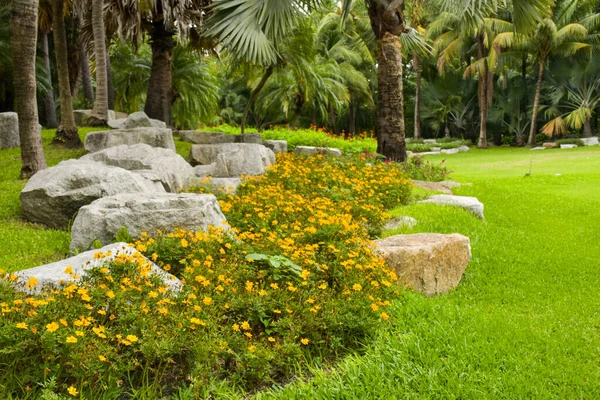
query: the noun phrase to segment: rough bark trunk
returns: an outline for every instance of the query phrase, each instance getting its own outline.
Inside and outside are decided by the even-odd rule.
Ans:
[[[348,112],[348,131],[345,137],[349,137],[355,135],[356,131],[356,104],[352,95],[351,98],[349,105]]]
[[[445,138],[450,138],[450,130],[449,128],[447,118],[446,121],[444,123],[444,132]]]
[[[273,66],[269,66],[263,75],[261,80],[251,93],[250,97],[243,111],[241,122],[241,134],[244,134],[245,127],[248,113],[251,107],[254,103],[258,95],[265,85],[272,74],[274,69]]]
[[[592,134],[591,117],[587,117],[584,123],[583,134],[584,139],[585,138],[589,138],[592,137],[593,133]]]
[[[106,47],[106,71],[107,75],[108,97],[108,110],[115,110],[115,95],[116,97],[115,91],[112,80],[111,66],[110,57],[109,46],[109,42]]]
[[[529,135],[528,144],[530,146],[535,146],[536,142],[536,137],[537,127],[536,129],[537,121],[537,114],[539,106],[540,101],[543,78],[545,63],[545,59],[540,60],[538,78],[536,86],[536,90],[532,112],[532,116]]]
[[[489,79],[489,72],[487,62],[486,60],[484,63],[484,70],[479,72],[478,81],[478,93],[480,117],[480,132],[477,147],[480,148],[487,148],[487,127],[488,101],[488,95],[489,91],[488,87]],[[483,36],[479,35],[477,39],[478,41],[478,55],[480,59],[486,56],[483,40]]]
[[[92,5],[92,19],[94,42],[94,49],[96,64],[96,95],[90,120],[90,124],[94,126],[103,126],[107,125],[108,117],[108,88],[106,62],[106,43],[103,13],[103,1],[95,0]]]
[[[421,79],[422,73],[420,59],[417,53],[413,53],[413,65],[415,69],[416,75],[415,85],[416,89],[415,94],[414,124],[414,139],[421,139],[420,109],[421,95]]]
[[[87,53],[83,44],[80,44],[80,53],[81,71],[83,91],[84,97],[90,104],[94,104],[94,93],[92,79],[89,66],[89,59]]]
[[[19,133],[21,150],[22,166],[20,175],[22,179],[26,178],[45,168],[46,164],[43,151],[41,136],[38,126],[38,116],[36,92],[36,77],[35,73],[38,7],[38,0],[12,0],[10,29],[11,33],[11,41],[14,71],[20,72],[14,74],[14,106],[19,118]]]
[[[378,104],[377,115],[378,137],[378,152],[388,159],[403,162],[406,158],[405,130],[403,102],[402,61],[401,44],[399,36],[386,32],[378,41]]]
[[[169,126],[171,125],[172,89],[172,50],[175,45],[173,38],[173,32],[165,27],[163,18],[158,18],[153,23],[151,34],[152,60],[151,74],[150,76],[145,111],[149,117],[163,121]],[[162,14],[162,9],[160,9],[160,2],[157,2],[159,9],[156,14]]]
[[[58,127],[58,125],[54,95],[52,84],[52,76],[50,64],[50,59],[48,41],[48,32],[40,32],[39,36],[41,43],[41,55],[43,60],[44,68],[47,74],[48,81],[50,82],[50,86],[44,97],[44,108],[46,120],[46,127],[54,129]]]
[[[60,123],[52,142],[54,144],[59,144],[71,148],[82,147],[82,143],[78,134],[78,130],[74,118],[70,85],[69,75],[66,34],[64,22],[64,0],[52,0],[53,31],[56,61],[59,85],[59,93],[61,110],[60,117]]]

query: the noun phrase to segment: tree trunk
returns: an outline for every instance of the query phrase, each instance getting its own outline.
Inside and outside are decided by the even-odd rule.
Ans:
[[[106,126],[108,119],[108,88],[106,62],[106,43],[103,13],[103,1],[98,0],[94,0],[92,4],[92,19],[94,43],[94,49],[96,65],[96,95],[90,120],[90,124],[94,126]]]
[[[50,86],[44,98],[44,108],[46,119],[46,127],[54,129],[58,127],[55,99],[54,98],[54,93],[52,85],[52,76],[50,62],[48,40],[48,32],[40,32],[39,36],[41,43],[41,55],[43,60],[44,68],[46,72]]]
[[[356,103],[353,96],[351,94],[351,96],[348,109],[348,131],[346,135],[346,139],[347,138],[356,134]]]
[[[106,69],[107,75],[108,97],[108,110],[115,110],[115,95],[116,97],[115,91],[112,80],[111,66],[110,57],[109,47],[110,43],[108,43],[106,47]]]
[[[530,132],[528,141],[528,145],[535,146],[536,142],[536,136],[537,128],[536,130],[537,118],[537,114],[539,106],[540,101],[543,78],[545,63],[545,59],[541,58],[539,66],[539,71],[533,107],[532,112],[532,116],[530,128]]]
[[[173,38],[173,32],[165,27],[163,18],[157,18],[152,25],[151,37],[152,57],[152,64],[145,108],[145,112],[149,117],[163,121],[169,126],[171,125],[172,89],[172,50],[175,45]],[[161,16],[162,12],[161,2],[157,2],[157,14]]]
[[[413,53],[413,65],[415,69],[416,75],[415,85],[416,89],[415,94],[414,124],[414,139],[421,139],[420,109],[421,95],[421,83],[422,71],[421,66],[420,59],[417,53]]]
[[[82,82],[84,97],[89,104],[94,104],[94,92],[93,88],[92,79],[89,66],[89,59],[85,48],[81,42],[80,47],[80,54],[81,70]]]
[[[444,123],[444,132],[445,138],[450,138],[450,130],[449,128],[447,118]]]
[[[401,162],[405,161],[406,157],[405,130],[403,102],[402,61],[401,43],[399,36],[386,32],[378,41],[378,101],[377,116],[378,138],[378,152],[388,159]]]
[[[59,93],[61,110],[60,117],[60,123],[52,142],[54,144],[59,144],[71,148],[82,147],[82,143],[78,134],[78,130],[74,118],[69,77],[67,46],[66,34],[63,16],[64,16],[64,0],[52,0],[52,8],[54,43],[59,85]]]
[[[254,103],[258,95],[265,85],[272,74],[274,69],[271,64],[266,70],[257,86],[252,91],[249,99],[243,111],[241,122],[241,134],[244,134],[247,116],[251,107]]]
[[[480,114],[480,132],[477,147],[480,148],[488,148],[487,139],[487,118],[489,106],[489,101],[488,97],[490,90],[488,86],[490,82],[490,79],[487,59],[484,63],[484,70],[479,72],[478,81],[478,95]],[[478,54],[479,60],[487,56],[483,41],[484,39],[482,35],[478,35],[477,39],[478,43]]]
[[[19,133],[21,150],[22,166],[20,176],[23,180],[46,167],[40,131],[38,125],[38,116],[36,92],[36,77],[35,73],[38,8],[38,0],[12,0],[10,29],[13,63],[14,73],[14,104],[19,120]]]
[[[591,121],[591,117],[587,117],[584,123],[583,133],[583,137],[585,138],[589,138],[592,137],[592,130]]]

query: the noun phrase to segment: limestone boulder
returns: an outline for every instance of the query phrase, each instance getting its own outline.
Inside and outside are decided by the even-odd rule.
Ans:
[[[167,273],[142,255],[132,247],[125,243],[115,243],[96,250],[92,250],[78,254],[79,255],[67,259],[33,268],[16,272],[17,279],[16,284],[16,288],[30,293],[40,293],[43,287],[50,287],[59,288],[65,284],[76,281],[87,274],[90,269],[107,266],[120,255],[134,256],[149,267],[152,273],[160,278],[168,289],[175,291],[180,291],[183,286],[181,281],[173,275]],[[36,278],[38,283],[35,287],[29,288],[25,286],[30,278]],[[70,267],[70,273],[64,272]]]
[[[530,150],[535,151],[545,150],[547,148],[545,147],[535,147]]]
[[[484,206],[478,199],[474,197],[462,196],[456,196],[444,194],[442,195],[436,195],[432,196],[425,200],[419,201],[419,203],[428,204],[426,203],[457,207],[462,208],[468,211],[479,218],[484,220]]]
[[[141,128],[123,129],[117,129],[91,132],[86,135],[85,142],[85,149],[89,152],[96,152],[108,148],[123,145],[133,145],[141,143],[147,144],[153,147],[158,147],[170,149],[175,151],[175,145],[171,129],[147,127],[139,127]]]
[[[164,187],[165,191],[175,193],[189,181],[195,175],[193,167],[174,151],[170,149],[155,147],[145,144],[136,144],[134,145],[123,145],[109,148],[83,156],[80,160],[87,161],[87,160],[101,162],[106,165],[115,166],[140,174],[146,178],[159,183]]]
[[[570,149],[577,148],[578,146],[574,144],[561,144],[560,147],[562,149]]]
[[[87,249],[91,243],[97,240],[104,244],[111,243],[120,229],[124,226],[132,237],[140,237],[142,232],[155,232],[159,229],[168,231],[172,231],[175,227],[196,231],[207,231],[210,226],[228,228],[225,217],[222,213],[216,198],[213,194],[173,193],[146,193],[142,194],[120,194],[99,199],[80,209],[71,229],[71,249]]]
[[[424,139],[423,142],[425,144],[436,144],[437,142],[437,140],[435,139]]]
[[[579,139],[584,143],[585,146],[594,146],[599,145],[599,138],[597,137],[591,137],[589,138],[583,138]]]
[[[92,115],[92,110],[73,110],[76,126],[89,126],[89,121]],[[114,110],[108,110],[108,121],[116,120],[116,114]]]
[[[230,135],[234,137],[235,143],[248,143],[259,144],[263,144],[263,141],[260,134],[256,133],[245,133],[247,134],[234,135]]]
[[[138,174],[116,167],[88,160],[66,160],[55,166],[39,171],[28,181],[21,193],[20,197],[23,213],[29,221],[43,224],[56,229],[66,229],[73,217],[82,206],[89,204],[102,197],[115,195],[121,193],[149,193],[164,192],[162,185],[157,185]]]
[[[144,112],[140,111],[131,114],[125,118],[115,119],[108,122],[109,127],[116,129],[129,129],[145,127],[162,128],[164,129],[167,128],[166,124],[162,121],[149,118]]]
[[[232,135],[225,135],[224,133],[220,132],[201,131],[195,130],[187,130],[183,131],[179,131],[179,135],[183,141],[196,144],[212,144],[225,143],[225,136],[230,136],[231,143],[233,143],[235,139]]]
[[[330,156],[341,156],[343,155],[342,151],[336,148],[329,148],[309,146],[297,146],[293,152],[297,155],[309,155],[309,156],[313,155],[322,154]]]
[[[458,285],[471,258],[470,239],[460,234],[452,234],[448,235],[431,233],[408,235],[397,235],[375,241],[376,251],[398,275],[399,282],[410,288],[420,292],[427,296],[433,296],[437,294],[446,293]]]
[[[209,165],[215,163],[215,170],[213,176],[225,178],[230,177],[238,177],[242,175],[260,175],[265,173],[267,167],[276,161],[273,151],[259,144],[241,143],[225,143],[223,144],[199,145],[193,145],[190,152],[189,161],[192,165]]]
[[[18,117],[17,113],[13,112],[5,112],[0,114],[0,149],[11,148],[15,148],[20,146],[19,128],[18,121]]]
[[[458,148],[459,152],[467,152],[471,149],[469,147],[465,145],[462,145]]]
[[[542,146],[543,147],[547,149],[557,148],[557,144],[553,142],[544,142]]]
[[[286,140],[264,140],[263,145],[269,148],[275,153],[286,153],[288,150],[288,144]]]
[[[194,167],[193,168],[195,176],[199,177],[203,177],[214,176],[216,172],[216,162],[208,165],[198,165]]]
[[[441,152],[443,154],[447,154],[449,155],[454,154],[458,154],[460,152],[459,148],[454,148],[450,149],[442,149]]]

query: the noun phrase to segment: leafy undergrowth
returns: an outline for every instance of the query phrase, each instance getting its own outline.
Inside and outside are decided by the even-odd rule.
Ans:
[[[226,232],[216,229],[206,233],[181,231],[146,234],[134,243],[136,248],[184,283],[182,292],[176,293],[152,273],[142,257],[120,255],[109,265],[97,268],[79,283],[69,283],[58,289],[46,288],[39,296],[16,292],[9,283],[0,285],[0,362],[4,372],[0,377],[0,392],[4,397],[12,395],[38,397],[42,394],[81,395],[90,398],[142,397],[161,398],[185,390],[190,396],[205,397],[224,382],[241,393],[288,381],[308,365],[323,364],[369,342],[389,316],[388,308],[402,294],[395,274],[374,254],[369,238],[380,231],[386,217],[385,210],[408,202],[411,184],[399,165],[356,156],[353,161],[319,156],[305,158],[283,153],[264,176],[247,179],[233,196],[219,193],[221,206],[233,230]],[[30,287],[38,286],[35,280],[28,281]],[[7,274],[4,279],[13,280],[15,275]]]

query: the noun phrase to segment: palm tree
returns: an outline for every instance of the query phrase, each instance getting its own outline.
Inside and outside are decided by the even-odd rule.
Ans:
[[[105,34],[103,0],[92,0],[92,23],[94,42],[95,65],[96,75],[96,94],[90,120],[90,125],[101,126],[106,125],[108,120],[108,88],[107,65],[106,38]],[[81,61],[87,63],[87,59]]]
[[[544,19],[539,22],[534,32],[527,34],[521,34],[517,32],[508,32],[501,34],[495,39],[495,43],[503,47],[518,49],[532,54],[538,64],[538,74],[529,132],[528,145],[534,146],[536,141],[535,137],[537,132],[537,119],[540,102],[544,72],[549,59],[553,55],[562,57],[571,56],[583,49],[588,49],[592,46],[584,41],[588,35],[588,30],[581,20],[585,19],[589,22],[590,13],[595,10],[595,1],[583,0],[568,1],[564,0],[559,2],[553,10],[552,16]],[[590,20],[595,22],[596,18]]]
[[[80,139],[74,117],[69,76],[67,39],[64,21],[64,0],[52,0],[51,4],[55,53],[59,86],[59,94],[61,111],[60,114],[60,123],[52,143],[61,145],[72,148],[82,147],[82,143]]]
[[[38,126],[38,119],[36,89],[36,77],[35,73],[38,9],[38,0],[13,0],[11,15],[11,36],[14,71],[20,71],[14,74],[15,100],[15,109],[19,117],[19,131],[22,163],[21,178],[26,178],[45,168],[46,164],[43,151],[41,136]]]

